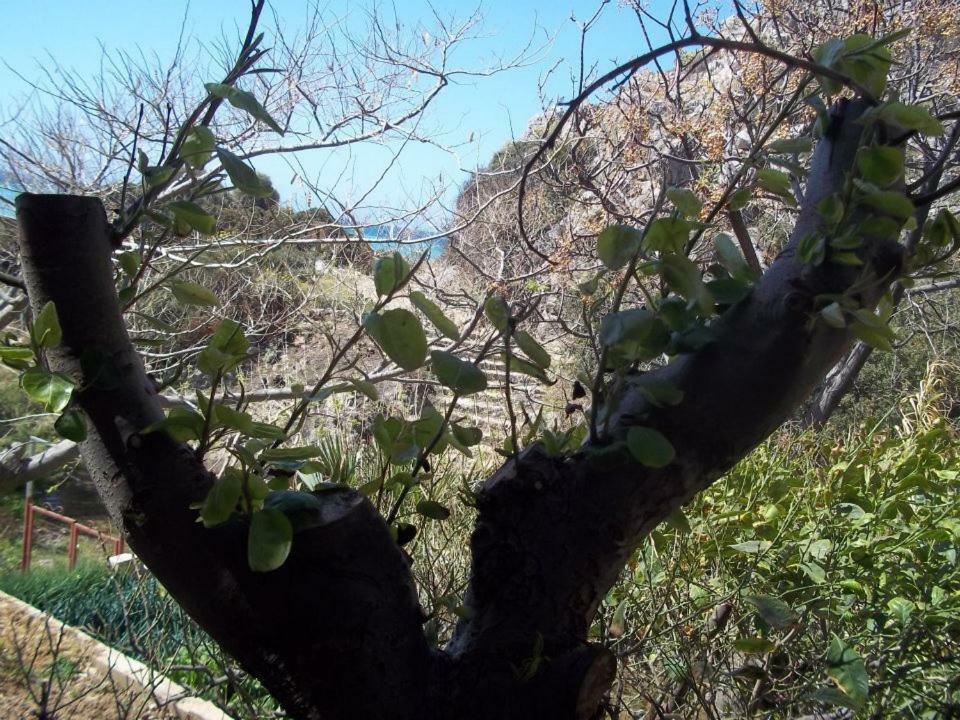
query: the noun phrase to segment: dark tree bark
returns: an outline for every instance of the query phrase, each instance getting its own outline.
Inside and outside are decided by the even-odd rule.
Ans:
[[[842,400],[852,388],[873,351],[872,347],[862,342],[858,342],[850,351],[835,367],[831,369],[809,406],[804,419],[806,424],[816,427],[820,427],[824,425],[838,408]]]
[[[346,720],[593,718],[612,682],[616,666],[610,652],[585,640],[599,605],[640,540],[668,514],[708,486],[788,418],[851,344],[849,333],[812,320],[818,295],[847,291],[862,269],[838,265],[807,266],[795,257],[796,240],[820,225],[817,202],[841,188],[852,166],[863,128],[855,122],[864,107],[858,103],[839,105],[831,134],[818,145],[793,239],[747,297],[716,322],[716,339],[701,351],[681,357],[649,376],[671,383],[685,393],[682,403],[666,408],[652,407],[638,390],[627,393],[610,419],[610,437],[567,458],[550,457],[536,444],[503,466],[478,492],[479,515],[471,543],[474,570],[465,602],[472,612],[443,652],[428,648],[411,575],[382,518],[360,494],[346,489],[323,492],[324,524],[297,535],[290,558],[281,569],[263,575],[249,571],[245,557],[245,526],[239,521],[204,530],[189,505],[202,499],[213,480],[190,449],[157,433],[142,435],[138,432],[161,417],[160,403],[124,330],[112,279],[107,227],[102,205],[93,198],[23,195],[17,200],[24,278],[35,310],[51,299],[59,311],[65,341],[46,358],[52,368],[84,380],[78,397],[92,428],[80,451],[104,501],[137,553],[188,612],[250,672],[261,680],[294,718]],[[678,458],[664,469],[638,467],[619,440],[636,424],[658,428],[673,442]],[[861,256],[876,282],[863,284],[861,304],[871,306],[899,265],[899,246],[867,239]],[[531,658],[542,645],[542,662],[533,678],[520,680],[514,668]]]

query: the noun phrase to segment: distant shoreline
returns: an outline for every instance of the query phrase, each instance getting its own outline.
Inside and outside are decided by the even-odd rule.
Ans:
[[[363,240],[369,243],[375,252],[387,252],[395,250],[407,255],[419,255],[425,248],[429,247],[430,253],[429,258],[439,257],[446,249],[449,244],[449,240],[445,235],[428,241],[417,242],[418,238],[429,237],[435,233],[421,232],[405,233],[411,238],[403,242],[397,241],[389,226],[375,226],[362,229]]]

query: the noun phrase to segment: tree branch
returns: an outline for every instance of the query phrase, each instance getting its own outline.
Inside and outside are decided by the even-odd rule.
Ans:
[[[741,210],[729,210],[728,217],[735,235],[746,260],[751,269],[759,275],[763,270],[758,257],[742,214]]]
[[[467,601],[473,615],[460,623],[450,649],[457,658],[485,658],[488,677],[496,671],[496,657],[523,657],[542,635],[545,656],[559,657],[590,646],[585,643],[594,614],[638,542],[669,514],[711,484],[790,416],[852,342],[850,332],[813,321],[818,295],[845,292],[859,278],[862,269],[832,264],[807,266],[796,257],[797,240],[820,226],[818,202],[843,188],[861,140],[862,126],[856,123],[866,103],[842,104],[836,111],[837,132],[821,141],[814,155],[805,198],[790,243],[762,277],[749,297],[726,312],[715,324],[714,341],[696,353],[684,355],[636,380],[668,383],[683,392],[683,400],[674,407],[654,407],[636,387],[628,391],[610,420],[613,439],[622,440],[631,427],[641,425],[659,429],[676,448],[676,460],[663,469],[639,468],[622,442],[603,445],[589,444],[572,458],[551,458],[536,444],[502,468],[478,493],[479,519],[472,539],[473,571]],[[859,300],[866,308],[875,304],[900,259],[896,244],[867,238],[862,257],[874,281],[866,283]]]

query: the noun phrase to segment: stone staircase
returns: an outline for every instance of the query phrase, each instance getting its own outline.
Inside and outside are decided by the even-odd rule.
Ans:
[[[483,392],[460,398],[454,416],[458,418],[464,418],[463,423],[483,429],[485,443],[498,444],[510,430],[510,422],[504,390],[506,377],[505,363],[498,357],[484,360],[479,364],[488,377],[488,388]],[[518,421],[518,426],[523,425],[523,409],[532,419],[537,413],[542,404],[544,386],[534,378],[514,372],[511,375],[511,398]],[[438,407],[444,406],[450,401],[452,394],[449,390],[443,389],[438,398]]]

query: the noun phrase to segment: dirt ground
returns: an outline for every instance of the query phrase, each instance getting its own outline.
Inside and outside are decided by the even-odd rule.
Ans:
[[[39,617],[26,615],[10,604],[0,600],[0,719],[71,720],[169,720],[176,717],[172,710],[159,710],[147,692],[136,692],[119,687],[106,670],[95,666],[92,660],[94,649],[86,646],[70,632],[61,630],[59,624],[48,622]]]

